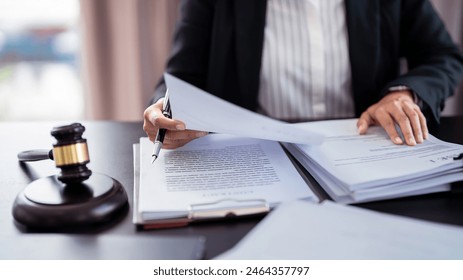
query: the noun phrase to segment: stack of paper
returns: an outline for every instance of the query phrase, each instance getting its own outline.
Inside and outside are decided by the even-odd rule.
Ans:
[[[296,124],[294,126],[325,135],[325,139],[321,145],[285,144],[288,149],[293,155],[310,173],[330,196],[336,201],[343,203],[361,202],[428,193],[448,190],[450,182],[463,180],[463,161],[453,159],[463,152],[463,146],[445,142],[431,136],[423,143],[416,146],[396,145],[392,143],[384,130],[380,127],[373,127],[369,128],[367,135],[358,135],[355,119],[346,120],[326,121]]]

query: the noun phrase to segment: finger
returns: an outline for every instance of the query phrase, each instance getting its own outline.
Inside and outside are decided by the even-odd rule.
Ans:
[[[145,132],[147,135],[150,141],[154,141],[157,135],[158,131],[159,130],[153,129],[148,129],[150,130],[145,130]]]
[[[428,130],[426,118],[417,105],[415,109],[416,110],[418,114],[421,127],[424,139],[427,139],[429,135],[429,130]]]
[[[192,133],[176,133],[178,132],[172,133],[175,131],[170,131],[171,133],[169,134],[174,134],[174,136],[179,136],[179,138],[166,138],[164,140],[163,148],[170,149],[174,149],[180,147],[197,138],[205,136],[209,133],[201,131],[192,131]],[[176,134],[180,134],[180,136],[178,135]],[[167,137],[167,133],[166,136]]]
[[[162,100],[159,100],[159,101],[154,104],[153,104],[146,108],[143,114],[145,120],[149,121],[153,116],[153,114],[163,113],[162,112]]]
[[[159,129],[160,128],[171,130],[185,130],[186,128],[184,123],[178,120],[171,119],[166,117],[159,111],[160,112],[152,111],[149,116],[149,120],[153,125],[155,127]]]
[[[422,143],[423,141],[423,133],[419,116],[418,112],[415,110],[415,106],[413,103],[413,106],[409,106],[405,105],[403,109],[409,120],[411,127],[412,128],[414,137],[417,143]]]
[[[162,113],[162,108],[163,98],[147,108],[144,112],[144,130],[147,131],[151,129],[156,129],[163,128],[171,130],[185,130],[185,124],[179,120],[175,120],[165,117]]]
[[[147,133],[156,133],[158,129],[155,127],[154,126],[151,122],[145,120],[143,124],[143,130]]]
[[[357,123],[357,127],[358,133],[362,135],[366,133],[369,126],[374,124],[375,122],[374,120],[368,111],[367,109],[362,115],[361,115]]]
[[[403,144],[403,140],[400,138],[395,126],[395,123],[393,119],[390,114],[380,109],[376,116],[377,121],[385,130],[393,143],[399,145]]]
[[[158,129],[150,122],[145,119],[143,125],[143,129],[151,141],[153,141],[157,133]]]
[[[404,138],[407,145],[414,146],[416,145],[416,142],[412,127],[410,123],[410,121],[407,115],[402,109],[401,107],[397,108],[394,108],[390,113],[395,121],[399,126],[402,132]]]

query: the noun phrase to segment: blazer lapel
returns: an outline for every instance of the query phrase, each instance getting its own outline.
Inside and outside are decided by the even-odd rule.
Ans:
[[[236,57],[238,81],[240,89],[240,99],[244,102],[243,106],[250,109],[257,109],[257,98],[262,54],[267,0],[235,0],[235,19]]]
[[[349,41],[349,48],[352,78],[352,87],[355,104],[356,115],[358,116],[369,107],[367,105],[377,102],[378,94],[370,91],[374,89],[378,90],[375,83],[377,73],[380,49],[380,13],[378,0],[345,0],[346,10],[346,17]]]

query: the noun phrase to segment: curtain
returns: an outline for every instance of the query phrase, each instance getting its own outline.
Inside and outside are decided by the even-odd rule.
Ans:
[[[142,119],[143,112],[147,105],[157,81],[162,74],[170,47],[174,27],[178,14],[178,6],[179,0],[80,0],[81,4],[83,43],[83,64],[86,93],[86,116],[90,119],[100,119],[130,121]],[[463,48],[463,0],[431,0],[437,11],[441,16],[453,38]],[[463,86],[461,86],[455,95],[448,100],[443,115],[452,115],[463,114]]]
[[[86,115],[87,119],[104,120],[115,120],[128,121],[141,120],[143,112],[147,105],[157,81],[162,74],[170,47],[171,37],[177,16],[178,0],[80,0],[82,21],[83,57],[83,78],[86,90]]]

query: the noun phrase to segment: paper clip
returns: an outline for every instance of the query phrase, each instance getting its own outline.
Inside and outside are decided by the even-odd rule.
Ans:
[[[224,218],[245,216],[268,213],[270,211],[270,207],[268,203],[264,200],[260,199],[252,200],[239,200],[228,199],[224,200],[218,201],[217,202],[201,204],[191,205],[188,218],[192,221],[204,220],[213,219],[219,219]]]

